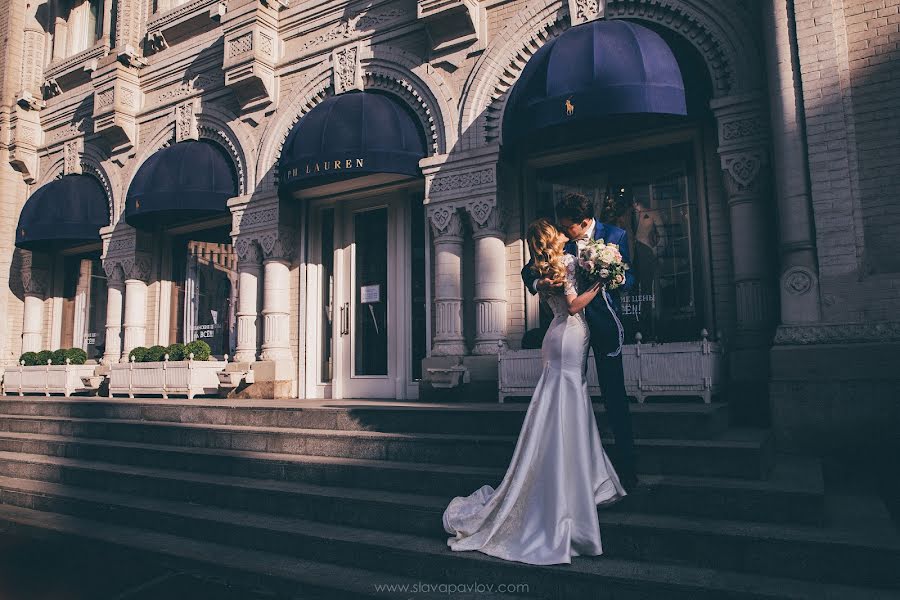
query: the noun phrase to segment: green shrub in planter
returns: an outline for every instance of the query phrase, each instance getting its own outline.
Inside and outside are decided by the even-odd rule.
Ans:
[[[129,362],[133,358],[134,362],[145,362],[148,348],[142,346],[140,347],[135,347],[129,354]]]
[[[169,361],[181,361],[186,358],[185,345],[180,343],[174,343],[167,347],[167,352],[169,355]]]
[[[42,366],[47,364],[47,361],[52,359],[53,353],[48,350],[43,350],[37,353],[37,364]]]
[[[83,349],[77,348],[71,348],[66,351],[67,356],[70,360],[70,363],[76,365],[82,365],[86,363],[87,359],[87,353]]]
[[[192,352],[194,356],[194,360],[203,361],[208,360],[211,352],[210,346],[205,342],[201,340],[198,340],[191,342],[185,346],[185,355],[189,356]]]
[[[19,361],[20,365],[24,361],[24,366],[35,366],[39,364],[38,359],[38,353],[32,352],[25,352],[20,356]]]
[[[149,348],[144,358],[144,362],[162,362],[166,353],[167,353],[167,348],[159,345],[154,346]]]

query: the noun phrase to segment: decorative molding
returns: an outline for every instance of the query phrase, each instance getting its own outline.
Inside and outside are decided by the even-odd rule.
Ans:
[[[313,48],[323,46],[335,40],[352,38],[358,34],[371,30],[378,26],[393,22],[406,16],[407,12],[401,8],[394,7],[383,11],[375,12],[362,12],[346,17],[327,31],[308,40],[298,49],[301,53]]]
[[[441,141],[434,115],[438,108],[431,105],[413,83],[400,75],[383,72],[376,66],[368,65],[363,69],[364,89],[376,89],[388,92],[401,98],[417,115],[430,144],[431,150],[429,154],[433,154],[439,151]]]
[[[429,189],[430,194],[436,194],[451,191],[476,187],[482,185],[492,184],[495,180],[495,167],[492,167],[476,170],[444,175],[436,175],[433,179]]]
[[[261,210],[251,211],[245,211],[239,221],[239,225],[242,231],[246,229],[256,229],[262,226],[266,226],[277,223],[279,214],[278,207],[272,207]]]
[[[207,139],[215,142],[225,149],[234,162],[235,169],[237,176],[237,181],[238,195],[243,195],[245,192],[245,186],[246,178],[245,173],[246,169],[242,159],[238,146],[226,132],[218,128],[203,124],[197,124],[198,139]]]
[[[222,83],[221,79],[202,73],[193,73],[189,71],[185,74],[185,79],[181,84],[174,86],[168,86],[160,90],[157,94],[150,96],[148,104],[151,106],[158,106],[177,99],[196,94],[200,94],[213,88],[219,87]]]
[[[363,85],[360,68],[360,49],[358,45],[350,45],[335,50],[332,54],[333,82],[332,85],[336,95],[352,90],[359,90],[363,89]]]
[[[721,139],[726,142],[749,138],[765,137],[768,132],[768,127],[761,116],[752,116],[754,117],[741,118],[734,120],[721,123]]]
[[[777,328],[774,340],[775,345],[795,345],[888,342],[900,342],[900,321],[874,323],[842,323],[806,325],[782,325]]]

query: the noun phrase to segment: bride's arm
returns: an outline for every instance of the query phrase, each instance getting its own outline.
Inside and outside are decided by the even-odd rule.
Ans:
[[[583,293],[579,295],[571,292],[566,294],[566,298],[568,305],[568,311],[570,315],[575,315],[590,303],[594,299],[601,289],[601,282],[599,281]]]

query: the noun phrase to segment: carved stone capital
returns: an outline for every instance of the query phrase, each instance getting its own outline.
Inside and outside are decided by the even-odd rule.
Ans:
[[[428,215],[434,236],[436,241],[443,240],[449,241],[457,239],[461,242],[463,234],[463,222],[456,207],[451,205],[441,205],[433,207],[428,210]]]
[[[261,262],[263,255],[262,249],[255,239],[243,237],[238,239],[235,245],[235,250],[241,264],[257,265]]]
[[[47,270],[36,268],[29,267],[23,268],[21,272],[23,291],[28,294],[42,296],[46,293],[48,287],[49,275]]]
[[[120,264],[126,280],[140,280],[146,282],[150,281],[152,262],[150,255],[137,254],[132,258],[127,258],[122,260]]]
[[[482,237],[486,235],[494,235],[502,233],[505,221],[503,213],[501,209],[498,205],[494,196],[471,199],[466,205],[466,209],[469,215],[475,237]]]
[[[263,234],[258,237],[258,242],[263,253],[263,257],[267,260],[272,259],[292,261],[294,257],[295,243],[293,230],[281,229],[276,231]]]
[[[729,194],[730,201],[734,202],[748,196],[756,196],[764,190],[766,179],[766,168],[768,161],[768,156],[764,148],[721,154],[721,160],[726,188]]]

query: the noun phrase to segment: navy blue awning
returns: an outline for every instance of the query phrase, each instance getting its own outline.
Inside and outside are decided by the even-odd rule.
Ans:
[[[645,27],[621,20],[605,21],[600,20],[572,27],[537,51],[526,65],[508,100],[503,122],[504,137],[509,141],[533,131],[560,124],[616,114],[645,113],[687,115],[685,91],[681,70],[672,50],[657,33]]]
[[[419,161],[426,156],[424,141],[413,117],[404,107],[388,96],[372,92],[351,92],[327,98],[302,118],[293,128],[285,141],[279,163],[279,185],[282,190],[290,191],[365,175],[388,173],[415,177],[420,176]]]
[[[104,189],[95,177],[87,175],[68,175],[41,186],[28,198],[21,212],[16,233],[15,246],[22,249],[41,251],[54,251],[92,243],[100,242],[99,229],[110,224],[109,203]]]
[[[123,218],[132,227],[147,229],[228,215],[227,201],[238,195],[236,178],[229,158],[215,145],[201,141],[183,141],[157,151],[142,164],[135,176],[128,191]]]

